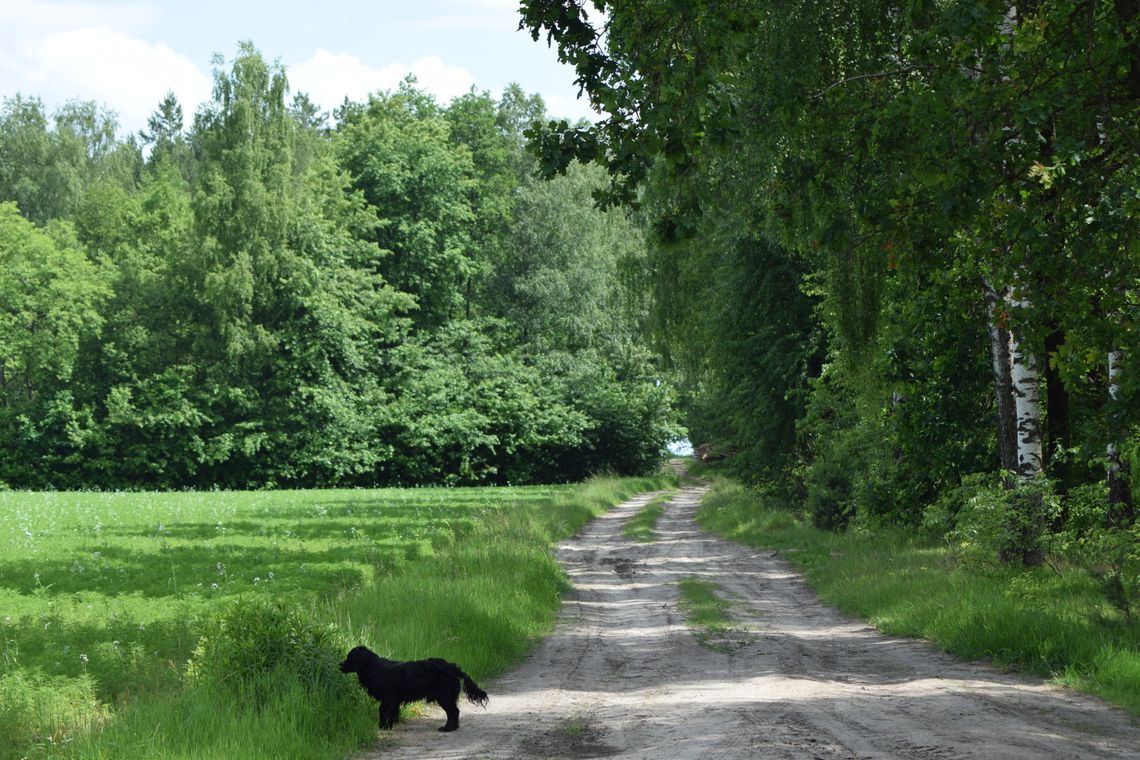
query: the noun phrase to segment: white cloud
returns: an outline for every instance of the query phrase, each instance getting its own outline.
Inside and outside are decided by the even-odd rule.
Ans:
[[[588,97],[584,94],[579,98],[575,98],[572,94],[568,96],[543,94],[543,99],[545,103],[547,112],[551,118],[566,119],[572,122],[578,119],[585,119],[592,122],[600,118],[599,114],[590,107]]]
[[[42,0],[5,0],[0,6],[0,26],[10,31],[23,34],[44,33],[65,28],[75,28],[104,23],[120,29],[136,30],[152,23],[159,15],[158,8],[149,2],[46,2]]]
[[[188,117],[210,95],[211,80],[187,59],[163,43],[153,44],[130,36],[106,26],[96,26],[47,35],[30,47],[32,67],[25,71],[29,81],[42,84],[38,90],[45,98],[56,102],[72,98],[88,99],[107,104],[119,112],[121,126],[132,131],[141,128],[167,92],[175,91]]]
[[[172,89],[180,100],[187,118],[210,95],[211,81],[198,67],[163,43],[151,43],[123,30],[146,26],[152,20],[155,10],[145,3],[33,3],[17,1],[0,4],[0,24],[10,29],[12,42],[0,47],[0,96],[11,96],[18,92],[42,98],[50,111],[70,99],[92,100],[115,111],[124,134],[142,128],[165,94]]]
[[[442,103],[467,92],[475,83],[474,77],[464,68],[447,64],[437,56],[427,56],[409,64],[395,63],[376,69],[347,53],[333,53],[320,47],[308,60],[287,68],[292,92],[305,92],[324,109],[330,110],[341,104],[346,96],[353,101],[362,101],[377,90],[393,90],[410,73],[415,76],[420,87],[434,95]]]

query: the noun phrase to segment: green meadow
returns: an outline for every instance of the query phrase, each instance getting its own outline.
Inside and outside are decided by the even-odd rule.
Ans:
[[[548,630],[565,582],[549,546],[623,498],[668,484],[662,479],[596,479],[580,485],[533,487],[172,493],[0,492],[0,737],[0,758],[46,757],[121,758],[339,757],[374,740],[375,709],[334,666],[347,647],[361,642],[388,656],[408,659],[432,655],[457,660],[478,680],[508,667]]]

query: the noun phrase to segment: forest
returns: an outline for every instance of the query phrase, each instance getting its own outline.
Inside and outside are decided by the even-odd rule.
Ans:
[[[512,85],[499,100],[474,90],[444,106],[411,82],[322,114],[303,93],[290,93],[284,69],[245,43],[230,62],[215,57],[213,98],[192,112],[171,94],[157,106],[144,131],[121,138],[113,114],[97,103],[71,102],[49,115],[36,96],[5,97],[0,115],[0,488],[105,489],[238,488],[564,482],[600,472],[635,473],[653,469],[676,428],[671,389],[640,337],[648,317],[646,236],[627,210],[596,210],[590,193],[606,183],[603,169],[578,164],[554,183],[536,180],[522,130],[545,114],[542,100]]]
[[[825,529],[884,524],[987,545],[1002,559],[1038,565],[1057,543],[1114,560],[1115,578],[1138,582],[1120,567],[1139,563],[1134,502],[1140,445],[1138,278],[1140,271],[1140,25],[1136,3],[836,2],[525,0],[519,28],[553,47],[599,115],[595,123],[550,120],[539,98],[509,87],[499,100],[477,90],[443,105],[412,82],[323,114],[248,42],[229,63],[217,56],[213,97],[188,118],[173,95],[158,105],[146,131],[119,139],[113,116],[94,103],[70,103],[49,116],[34,95],[7,97],[0,112],[0,482],[15,488],[180,488],[553,482],[652,470],[670,440],[683,434],[750,484],[762,484]]]
[[[553,123],[532,132],[545,174],[554,176],[578,159],[607,166],[612,182],[596,196],[601,207],[638,206],[654,236],[652,342],[675,377],[691,440],[751,483],[763,484],[827,529],[891,526],[982,549],[991,558],[1035,566],[1069,552],[1097,565],[1111,597],[1137,599],[1140,542],[1133,499],[1140,448],[1140,330],[1140,159],[1140,6],[1129,0],[1084,3],[1066,0],[918,2],[784,0],[761,4],[744,0],[650,1],[523,0],[523,26],[575,68],[581,88],[603,114],[592,126]]]

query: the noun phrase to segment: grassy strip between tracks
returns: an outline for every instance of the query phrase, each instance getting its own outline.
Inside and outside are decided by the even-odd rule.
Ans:
[[[664,510],[664,505],[672,498],[672,494],[665,494],[650,501],[625,523],[623,531],[626,538],[643,543],[647,543],[656,539],[656,525]]]
[[[739,631],[729,614],[732,604],[718,595],[719,588],[715,582],[694,577],[689,577],[679,580],[679,605],[699,644],[706,648],[724,653],[730,653],[734,650],[728,643]]]
[[[511,666],[550,629],[566,581],[549,548],[609,507],[635,494],[673,484],[663,478],[597,479],[578,486],[483,489],[430,489],[178,494],[0,493],[0,718],[0,758],[341,758],[372,741],[376,732],[375,707],[335,665],[350,646],[362,643],[392,658],[444,657],[458,662],[478,681]]]
[[[752,546],[778,549],[806,578],[825,602],[868,621],[887,634],[923,638],[965,659],[986,661],[1097,694],[1140,717],[1140,621],[1127,622],[1099,593],[1095,581],[1076,567],[1059,573],[1049,568],[1024,569],[993,564],[982,567],[963,564],[951,547],[888,528],[842,533],[825,532],[806,524],[767,493],[716,477],[698,513],[698,522],[705,529]]]

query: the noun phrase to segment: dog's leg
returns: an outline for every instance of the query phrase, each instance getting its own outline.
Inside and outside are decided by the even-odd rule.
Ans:
[[[444,710],[447,716],[447,720],[445,725],[438,730],[444,732],[456,731],[459,727],[459,711],[456,700],[454,698],[447,700],[441,700],[440,705]]]
[[[388,730],[393,728],[399,719],[400,702],[396,701],[388,701],[380,703],[379,716],[379,720],[380,728]]]

